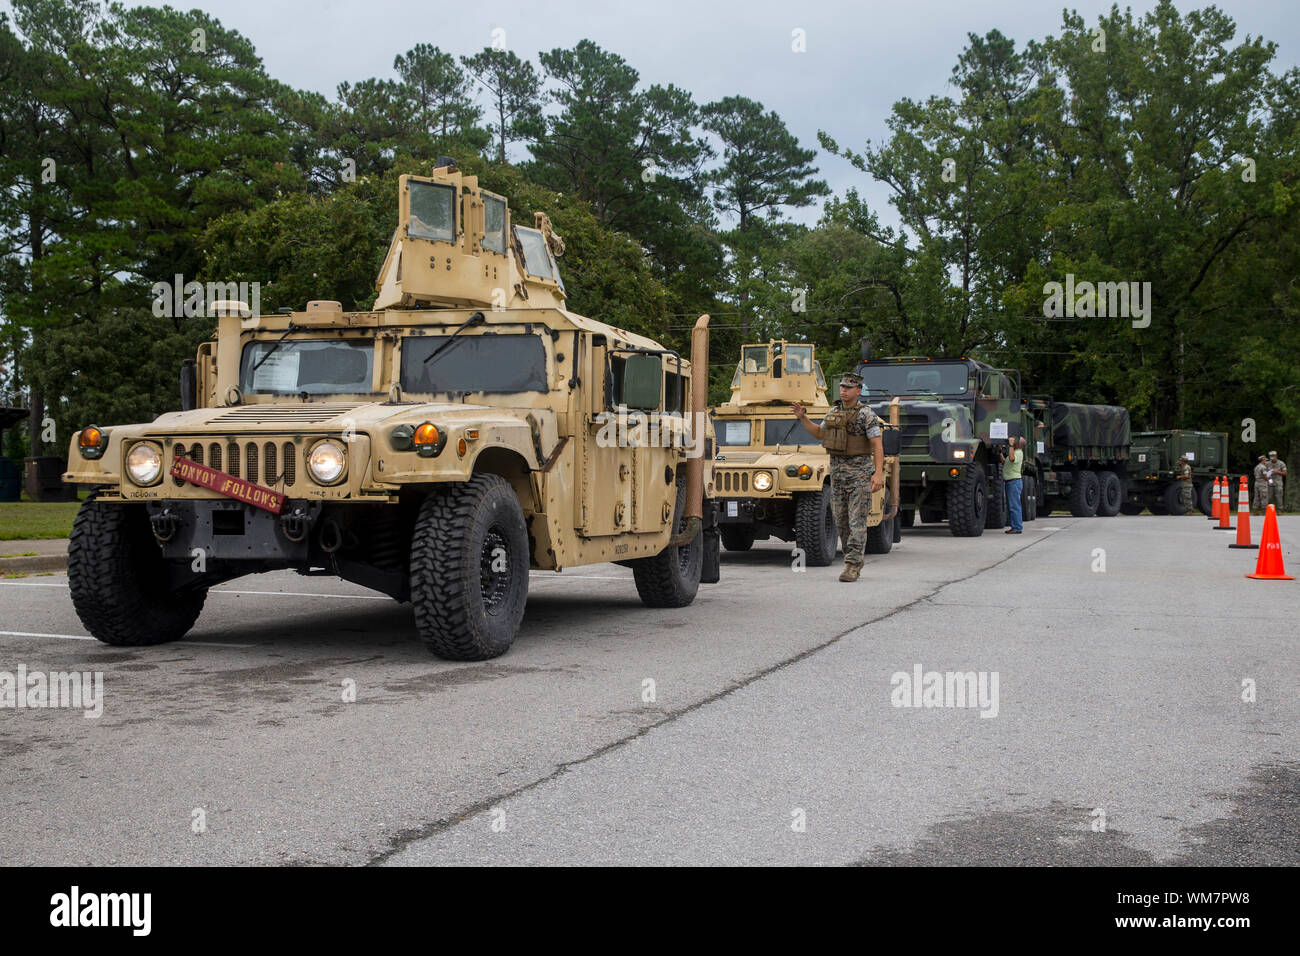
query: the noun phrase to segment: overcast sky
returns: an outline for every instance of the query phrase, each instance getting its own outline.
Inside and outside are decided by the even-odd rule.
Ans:
[[[568,0],[417,3],[405,0],[205,0],[197,5],[252,40],[270,75],[295,86],[331,95],[339,82],[391,76],[394,56],[423,41],[459,56],[471,54],[491,44],[494,30],[503,29],[507,47],[537,64],[537,51],[571,46],[584,37],[623,57],[647,83],[672,83],[689,90],[700,105],[731,94],[745,95],[776,111],[805,146],[818,148],[821,171],[837,195],[856,185],[886,222],[895,222],[887,191],[844,161],[820,152],[815,133],[823,128],[841,144],[859,152],[868,138],[879,143],[886,133],[885,121],[895,100],[952,92],[946,81],[968,34],[998,29],[1018,43],[1060,32],[1062,8],[1077,9],[1090,24],[1111,5],[1107,2],[1060,3],[1037,0],[907,0],[884,3],[769,0]],[[1295,0],[1224,0],[1217,5],[1237,22],[1237,38],[1262,35],[1278,45],[1275,73],[1300,63],[1300,7]],[[792,52],[792,30],[805,30],[807,52]],[[1136,17],[1154,7],[1154,0],[1130,4]],[[1182,14],[1209,3],[1178,2]]]

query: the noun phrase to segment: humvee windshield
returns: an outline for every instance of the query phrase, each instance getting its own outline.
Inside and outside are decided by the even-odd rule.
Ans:
[[[545,238],[539,230],[516,226],[516,232],[523,250],[525,271],[529,274],[542,279],[554,280],[556,276],[547,250]]]
[[[400,384],[404,392],[420,394],[454,392],[516,392],[549,390],[544,344],[536,334],[493,334],[489,335],[461,335],[431,361],[426,361],[438,347],[447,343],[451,336],[407,336],[402,339]]]
[[[783,445],[820,445],[820,440],[813,437],[798,419],[794,418],[787,419],[767,419],[764,424],[764,445],[768,446]]]
[[[244,393],[300,394],[305,392],[311,395],[373,393],[374,346],[372,341],[351,342],[344,340],[297,339],[293,340],[263,340],[247,343],[241,356],[240,391]]]
[[[746,446],[750,444],[751,428],[750,420],[731,421],[715,421],[715,429],[718,446]]]
[[[455,240],[455,187],[425,183],[410,183],[410,213],[408,232],[411,237],[451,242]]]
[[[928,362],[893,365],[867,365],[864,370],[864,393],[889,396],[914,394],[963,395],[969,390],[970,374],[967,365],[960,363],[935,363]]]

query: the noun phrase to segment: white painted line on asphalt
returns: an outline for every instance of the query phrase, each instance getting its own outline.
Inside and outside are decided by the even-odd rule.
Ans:
[[[350,599],[385,601],[393,602],[393,598],[381,595],[340,594],[304,592],[263,591],[251,590],[215,589],[210,591],[208,595],[255,595],[278,596],[297,596],[304,597]]]
[[[0,631],[0,636],[34,637],[43,638],[94,641],[92,636],[55,634],[33,632],[20,632]],[[192,641],[183,641],[183,644],[190,646],[201,646],[235,648],[246,648],[258,646],[251,644],[238,644]]]
[[[56,587],[65,589],[69,586],[65,583],[45,583],[27,582],[5,581],[0,581],[1,584],[8,586],[46,587]]]

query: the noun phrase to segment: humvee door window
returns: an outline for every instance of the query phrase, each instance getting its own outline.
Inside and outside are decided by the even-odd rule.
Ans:
[[[240,389],[244,394],[261,393],[286,394],[370,394],[373,390],[373,370],[374,350],[372,342],[352,342],[333,340],[284,340],[277,349],[275,340],[256,341],[244,346],[241,359]]]
[[[452,392],[501,392],[548,391],[545,347],[538,336],[529,334],[499,334],[473,335],[461,334],[450,346],[431,361],[425,361],[434,351],[450,339],[450,335],[403,337],[401,356],[401,386],[406,393],[429,394]]]
[[[485,235],[483,243],[483,247],[487,250],[505,255],[507,249],[506,226],[506,212],[507,206],[504,199],[484,194],[483,196],[485,211]]]
[[[516,226],[515,230],[523,251],[525,271],[532,276],[552,281],[556,278],[544,237],[540,230]]]
[[[751,423],[748,419],[741,421],[719,421],[715,423],[715,428],[718,444],[730,446],[745,446],[750,445]]]
[[[410,237],[451,242],[455,237],[455,188],[450,186],[411,182],[409,186],[410,198],[410,210],[408,233]]]
[[[788,419],[767,419],[764,424],[764,446],[789,445],[820,445],[820,440],[813,437],[797,418]]]
[[[768,351],[766,346],[758,347],[743,347],[741,369],[745,374],[768,373]]]

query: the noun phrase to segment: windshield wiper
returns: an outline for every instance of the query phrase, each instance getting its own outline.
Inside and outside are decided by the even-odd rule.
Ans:
[[[456,330],[448,340],[438,347],[427,357],[423,360],[423,364],[427,364],[444,351],[449,348],[459,334],[466,329],[474,325],[480,324],[485,321],[485,315],[481,312],[476,312],[463,324],[459,327]]]
[[[299,329],[291,321],[285,332],[274,344],[271,349],[266,352],[251,369],[250,374],[250,382],[252,374],[256,372],[279,348],[289,334]]]
[[[776,441],[771,444],[780,446],[791,434],[799,423],[798,419],[795,419]]]

